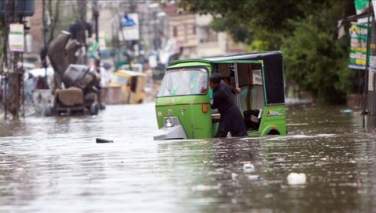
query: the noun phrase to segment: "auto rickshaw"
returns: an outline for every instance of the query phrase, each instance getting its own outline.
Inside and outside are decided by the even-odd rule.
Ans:
[[[244,117],[244,121],[248,129],[248,136],[253,137],[271,135],[287,135],[286,118],[286,110],[284,92],[283,65],[283,58],[281,52],[277,51],[270,52],[246,54],[191,60],[182,60],[176,61],[170,64],[162,81],[159,93],[156,99],[156,115],[160,134],[154,137],[155,140],[174,139],[201,139],[214,137],[217,130],[220,117],[219,113],[211,109],[212,92],[209,86],[209,78],[212,73],[218,73],[223,77],[223,81],[234,88],[240,88],[240,90],[236,95],[236,102]]]
[[[107,92],[106,96],[106,102],[110,104],[139,104],[143,102],[145,95],[144,89],[146,80],[145,74],[139,72],[124,70],[118,70],[113,74],[111,82],[109,86],[105,89]],[[119,92],[118,96],[110,97],[111,90],[116,91],[116,88]],[[107,99],[112,99],[108,101]]]

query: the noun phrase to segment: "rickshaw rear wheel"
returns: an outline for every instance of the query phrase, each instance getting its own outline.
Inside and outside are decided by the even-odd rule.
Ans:
[[[268,135],[280,135],[279,131],[274,129],[270,130],[272,131],[269,131]]]

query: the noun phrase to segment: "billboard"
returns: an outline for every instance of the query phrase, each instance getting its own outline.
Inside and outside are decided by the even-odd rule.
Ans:
[[[369,65],[372,70],[376,70],[376,65],[375,48],[375,42],[371,38],[370,45],[370,49],[367,51],[368,36],[373,34],[371,24],[370,26],[368,22],[372,20],[368,17],[358,19],[358,22],[351,23],[350,34],[351,40],[350,59],[349,68],[354,69],[361,70],[365,70],[367,65],[367,55],[368,53]],[[355,8],[358,15],[362,13],[366,9],[370,6],[370,0],[354,0]],[[376,4],[376,0],[372,0],[373,8],[375,8]]]
[[[368,29],[367,24],[352,23],[350,30],[351,41],[350,60],[349,68],[354,69],[366,69],[366,65],[367,45]]]
[[[354,1],[356,12],[357,16],[358,15],[364,11],[364,10],[370,6],[370,0],[356,0]],[[358,19],[358,23],[366,23],[368,20],[368,18],[360,18],[362,19]]]
[[[354,4],[355,2],[355,5],[356,13],[359,14],[365,9],[369,6],[369,0],[355,0]]]

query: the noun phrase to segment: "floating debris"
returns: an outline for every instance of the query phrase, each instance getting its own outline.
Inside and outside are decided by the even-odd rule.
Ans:
[[[303,173],[290,173],[287,177],[288,184],[291,185],[302,185],[306,183],[306,175]]]
[[[248,178],[251,182],[252,181],[259,180],[260,178],[260,176],[256,175],[249,175]]]
[[[236,180],[238,176],[238,174],[234,173],[231,174],[232,180]]]
[[[221,187],[220,186],[219,184],[215,185],[197,185],[192,187],[192,190],[195,191],[206,191],[217,190]]]
[[[346,114],[351,114],[353,112],[352,109],[344,109],[339,112]]]
[[[111,140],[98,138],[96,138],[96,139],[96,143],[112,143],[115,141]]]
[[[255,171],[255,169],[254,165],[250,162],[244,162],[243,167],[243,171],[246,173],[251,173]]]

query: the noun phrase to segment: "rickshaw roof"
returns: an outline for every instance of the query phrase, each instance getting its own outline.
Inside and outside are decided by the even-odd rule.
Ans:
[[[208,58],[206,60],[213,62],[229,61],[233,60],[240,61],[249,61],[260,60],[263,62],[264,70],[264,78],[266,94],[267,104],[279,104],[285,102],[284,93],[283,65],[283,57],[281,51],[270,51],[268,52],[263,52],[243,54],[225,56],[221,56]]]
[[[170,64],[171,68],[175,68],[179,64],[194,62],[205,63],[209,65],[217,64],[222,63],[233,61],[239,62],[244,61],[251,61],[255,63],[263,63],[264,69],[264,80],[265,84],[266,96],[268,104],[277,104],[284,103],[284,90],[283,67],[283,59],[281,51],[271,51],[267,52],[261,52],[240,54],[221,56],[217,56],[200,59],[179,60],[175,61]]]
[[[204,59],[204,60],[212,62],[228,61],[235,60],[249,60],[251,61],[262,60],[266,57],[270,57],[274,56],[278,57],[278,56],[282,55],[280,51],[271,51],[267,52],[259,52],[249,53],[239,54],[220,56],[216,56],[205,58]]]

